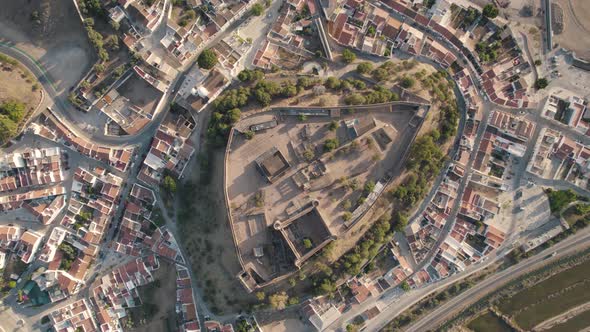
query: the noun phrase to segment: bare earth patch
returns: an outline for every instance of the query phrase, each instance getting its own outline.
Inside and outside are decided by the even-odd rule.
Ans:
[[[86,33],[74,6],[73,0],[38,0],[22,1],[0,0],[0,41],[13,43],[19,48],[35,58],[47,69],[59,92],[67,92],[70,87],[75,84],[90,67],[96,57],[95,53],[87,39]]]

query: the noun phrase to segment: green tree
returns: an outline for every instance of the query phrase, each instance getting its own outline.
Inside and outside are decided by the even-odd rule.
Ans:
[[[334,120],[330,122],[329,126],[329,130],[333,132],[335,132],[337,130],[338,126],[338,122]]]
[[[317,293],[325,295],[329,295],[330,297],[334,297],[335,292],[337,291],[337,287],[335,283],[333,282],[328,278],[324,278],[320,284],[319,285],[316,291]]]
[[[324,143],[324,147],[323,147],[325,152],[330,152],[339,147],[339,142],[337,138],[332,138],[334,139],[326,139]]]
[[[378,68],[374,70],[373,69],[372,75],[374,79],[380,82],[383,81],[387,80],[390,76],[389,72],[386,69],[382,68]]]
[[[205,69],[210,69],[214,67],[218,62],[218,59],[216,54],[213,50],[209,49],[205,49],[207,50],[202,51],[197,60],[199,67]]]
[[[399,232],[401,232],[404,230],[408,223],[408,219],[407,215],[402,212],[398,211],[395,216],[394,221],[395,222],[394,229]]]
[[[352,205],[351,201],[347,199],[348,200],[343,201],[342,204],[342,208],[345,210],[349,210],[352,206]]]
[[[483,12],[482,12],[485,17],[492,18],[492,19],[498,16],[499,11],[497,7],[493,4],[492,3],[488,3],[483,9]]]
[[[342,51],[342,56],[345,63],[352,63],[356,58],[356,54],[348,49],[344,49],[343,53]]]
[[[325,86],[331,89],[339,89],[341,86],[341,82],[338,78],[334,77],[329,77],[326,79]]]
[[[368,62],[361,62],[361,63],[357,65],[357,72],[362,75],[370,73],[373,69],[373,67],[372,63]]]
[[[102,74],[104,72],[105,68],[105,66],[104,65],[99,63],[94,66],[94,68],[97,74]]]
[[[272,98],[270,94],[263,90],[256,90],[255,92],[255,96],[258,102],[263,106],[269,106],[272,100]]]
[[[257,291],[255,295],[258,300],[261,301],[265,300],[266,296],[264,292],[263,291],[259,291],[258,293]]]
[[[0,105],[0,114],[7,116],[11,120],[16,123],[20,122],[23,118],[25,113],[25,104],[20,102],[12,101],[7,101]]]
[[[163,186],[164,190],[168,192],[168,193],[172,193],[176,192],[177,188],[176,180],[171,176],[170,175],[166,175],[163,180]]]
[[[411,288],[407,281],[405,281],[400,284],[400,288],[406,292],[411,290]]]
[[[286,307],[289,296],[284,291],[282,292],[276,293],[268,297],[270,307],[276,310],[282,310]]]
[[[536,80],[535,84],[535,88],[538,89],[543,89],[547,87],[549,83],[547,79],[545,78],[540,78]]]
[[[365,192],[369,193],[373,191],[374,190],[376,185],[374,181],[370,180],[365,184]]]
[[[311,249],[313,245],[311,240],[308,238],[304,238],[302,242],[303,246],[307,249]]]
[[[413,78],[404,75],[401,79],[400,81],[400,85],[405,88],[407,89],[411,88],[415,85],[415,81]]]
[[[259,16],[264,12],[264,8],[262,4],[258,3],[257,3],[253,5],[251,11],[250,11],[253,16]]]
[[[234,124],[239,121],[241,116],[241,112],[240,109],[236,108],[229,110],[226,116],[227,116],[227,122],[228,122],[233,125]]]
[[[358,93],[353,93],[353,94],[346,96],[344,100],[347,105],[358,105],[365,104],[366,102],[366,98],[362,95]]]
[[[352,216],[352,213],[348,211],[347,211],[343,213],[342,218],[344,221],[348,221],[351,220]]]

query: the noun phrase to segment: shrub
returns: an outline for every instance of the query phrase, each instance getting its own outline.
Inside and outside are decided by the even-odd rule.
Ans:
[[[351,220],[352,216],[352,213],[347,211],[348,212],[345,212],[342,216],[342,217],[344,221],[348,221]]]
[[[536,80],[535,84],[535,88],[538,89],[543,89],[547,87],[548,85],[548,80],[545,78],[540,78]]]
[[[483,8],[483,12],[482,12],[485,17],[492,18],[492,19],[498,16],[499,11],[497,7],[494,4],[490,3],[489,3]]]
[[[177,186],[176,181],[172,176],[168,175],[166,175],[163,180],[162,186],[164,190],[168,193],[175,193],[177,189]]]
[[[339,147],[339,142],[337,138],[332,138],[334,139],[326,139],[326,141],[324,143],[324,151],[326,152],[330,152]]]
[[[331,89],[338,89],[341,87],[341,83],[339,79],[334,77],[328,77],[328,79],[326,79],[325,86]]]
[[[263,13],[264,9],[263,5],[259,3],[257,3],[253,5],[250,12],[253,16],[259,16]]]
[[[345,97],[344,102],[348,105],[357,105],[364,104],[366,103],[366,99],[363,95],[356,93],[352,93],[354,94],[348,95],[349,96]]]
[[[408,89],[413,87],[415,84],[415,80],[412,78],[408,76],[403,76],[400,81],[400,85],[404,88]]]
[[[19,102],[13,101],[8,101],[0,105],[0,114],[7,116],[11,120],[16,123],[20,122],[24,116],[25,112],[25,104]]]
[[[367,74],[371,72],[373,68],[373,67],[372,63],[368,62],[363,62],[358,65],[357,66],[357,72],[360,74]]]
[[[334,132],[335,131],[337,130],[338,126],[338,122],[333,120],[333,121],[330,122],[329,126],[329,130]]]
[[[356,58],[356,54],[348,49],[346,49],[342,52],[342,56],[345,63],[352,63]]]
[[[407,292],[407,291],[411,290],[411,288],[407,282],[408,281],[405,281],[401,283],[400,286],[401,289]]]

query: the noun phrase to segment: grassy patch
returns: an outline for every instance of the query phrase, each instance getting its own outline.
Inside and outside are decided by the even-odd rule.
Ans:
[[[590,325],[590,310],[583,312],[561,324],[556,325],[545,331],[550,332],[573,331],[577,331],[582,330]]]
[[[590,216],[590,206],[586,204],[576,204],[566,209],[563,213],[563,217],[570,226],[574,225],[581,220]]]
[[[500,302],[498,306],[503,313],[513,316],[520,327],[528,330],[537,324],[543,321],[580,304],[590,301],[590,292],[585,291],[589,281],[590,265],[590,261],[586,261],[574,267],[559,273]]]
[[[551,212],[555,214],[560,212],[564,207],[578,199],[578,197],[574,191],[570,189],[566,190],[557,190],[547,189],[546,192],[549,200]]]
[[[467,326],[470,329],[476,332],[510,332],[514,330],[499,317],[491,311],[489,311],[484,314],[479,316],[475,319],[470,322]]]

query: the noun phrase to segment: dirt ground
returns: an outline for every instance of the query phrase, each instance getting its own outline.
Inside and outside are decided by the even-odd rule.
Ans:
[[[203,292],[202,297],[208,308],[214,313],[220,315],[244,310],[251,304],[256,303],[254,295],[248,294],[236,276],[241,270],[236,253],[224,206],[223,189],[223,163],[224,149],[217,149],[207,158],[211,164],[211,172],[207,177],[211,180],[208,185],[199,184],[200,178],[200,171],[193,161],[189,167],[187,177],[197,188],[193,201],[195,208],[194,216],[191,220],[180,222],[178,228],[181,235],[181,243],[185,248],[192,267],[198,286]]]
[[[27,107],[26,110],[27,113],[34,111],[41,99],[41,89],[35,77],[27,70],[19,66],[10,68],[6,67],[0,68],[0,104],[6,101],[13,100],[25,103]]]
[[[562,47],[566,48],[575,52],[577,56],[586,59],[590,59],[590,23],[588,19],[590,18],[590,1],[586,0],[556,0],[555,2],[562,8],[564,17],[564,29],[563,33],[554,35],[554,42],[559,44]]]
[[[161,332],[170,331],[175,331],[176,327],[176,315],[175,311],[176,295],[176,270],[174,265],[160,260],[160,268],[155,271],[154,282],[140,288],[139,293],[143,303],[142,306],[130,310],[134,321],[137,322],[142,319],[146,320],[146,324],[140,324],[136,323],[134,328],[128,330],[131,331]]]
[[[49,75],[55,83],[58,92],[67,92],[69,88],[75,84],[94,62],[95,53],[87,39],[86,33],[78,16],[72,0],[28,0],[22,1],[0,0],[0,42],[14,42],[15,46],[37,59],[48,71]],[[31,16],[34,12],[38,13],[39,21],[34,21]]]
[[[123,85],[119,87],[118,92],[130,100],[130,102],[143,109],[144,112],[148,114],[153,114],[157,103],[163,94],[136,74],[135,74],[126,81]]]

